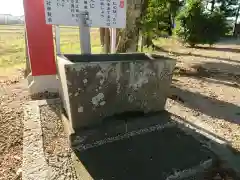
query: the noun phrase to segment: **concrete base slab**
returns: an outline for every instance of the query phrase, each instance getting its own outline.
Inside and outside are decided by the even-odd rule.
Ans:
[[[56,75],[51,75],[35,76],[29,75],[27,78],[28,82],[28,86],[30,95],[35,95],[35,94],[47,92],[52,93],[59,93],[59,89],[60,85],[59,80],[58,80]]]
[[[59,165],[65,157],[72,157],[71,163],[75,166],[69,169],[68,164],[66,167],[68,173],[63,172],[61,177],[66,179],[68,174],[77,172],[77,179],[102,179],[106,180],[111,179],[139,179],[151,179],[186,180],[190,179],[203,180],[204,173],[217,166],[218,158],[215,151],[221,152],[227,147],[215,142],[210,142],[209,137],[206,137],[194,129],[175,119],[178,117],[168,112],[154,113],[143,116],[134,117],[128,115],[124,117],[120,116],[110,117],[104,121],[101,125],[75,132],[70,128],[68,119],[64,119],[65,130],[69,136],[72,143],[71,147],[75,151],[68,155],[64,149],[68,149],[67,143],[63,146],[62,141],[55,141],[58,139],[65,139],[65,136],[59,135],[59,128],[63,129],[60,118],[62,117],[60,106],[53,106],[48,104],[59,103],[59,99],[48,101],[36,101],[25,109],[24,125],[23,170],[23,180],[34,178],[43,179],[52,179],[53,171],[56,161]],[[55,150],[62,152],[61,156],[52,158],[46,162],[47,157],[45,152],[56,154]],[[48,151],[47,147],[53,147],[55,151]],[[53,166],[49,168],[49,161]],[[216,149],[214,144],[219,144]],[[44,124],[41,124],[44,118]],[[63,168],[56,168],[60,170]],[[59,124],[53,123],[58,122]]]
[[[128,179],[163,179],[171,180],[176,179],[191,179],[202,180],[205,171],[217,164],[217,156],[192,136],[186,133],[178,127],[176,121],[172,120],[170,114],[166,112],[161,112],[147,116],[134,118],[126,120],[122,119],[118,120],[115,117],[104,124],[90,129],[78,131],[71,135],[72,147],[75,153],[74,158],[75,169],[80,179]]]

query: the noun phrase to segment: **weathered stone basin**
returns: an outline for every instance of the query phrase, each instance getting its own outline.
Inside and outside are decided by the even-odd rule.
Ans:
[[[176,63],[176,61],[162,56],[140,53],[130,53],[128,54],[103,54],[81,55],[66,55],[57,57],[59,76],[61,84],[61,96],[63,101],[63,105],[71,125],[74,130],[84,127],[88,127],[100,123],[106,117],[125,112],[134,111],[141,111],[145,113],[159,111],[163,110],[165,105],[172,77],[172,73]]]

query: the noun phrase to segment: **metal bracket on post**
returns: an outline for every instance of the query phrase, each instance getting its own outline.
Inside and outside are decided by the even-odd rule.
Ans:
[[[57,24],[55,27],[55,37],[56,49],[57,55],[60,55],[61,54],[60,39],[60,28]]]
[[[80,38],[80,42],[81,54],[91,54],[91,46],[90,31],[90,27],[89,29],[88,23],[87,21],[89,20],[88,16],[88,12],[81,12],[79,18],[79,28]]]

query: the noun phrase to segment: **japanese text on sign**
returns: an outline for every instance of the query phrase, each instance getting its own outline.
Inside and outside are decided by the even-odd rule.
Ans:
[[[79,26],[80,20],[80,13],[86,13],[85,19],[86,25],[92,27],[105,27],[120,28],[124,28],[126,24],[126,8],[123,0],[44,0],[45,8],[45,12],[46,20],[47,24],[64,25],[75,26]]]

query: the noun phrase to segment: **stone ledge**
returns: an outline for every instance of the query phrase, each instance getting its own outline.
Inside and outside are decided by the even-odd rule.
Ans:
[[[43,145],[42,132],[41,127],[40,116],[40,112],[39,107],[37,103],[32,102],[27,105],[25,105],[24,112],[24,122],[23,143],[23,166],[22,179],[25,180],[33,180],[37,179],[42,180],[47,180],[48,178],[48,168],[47,163],[44,156]]]

